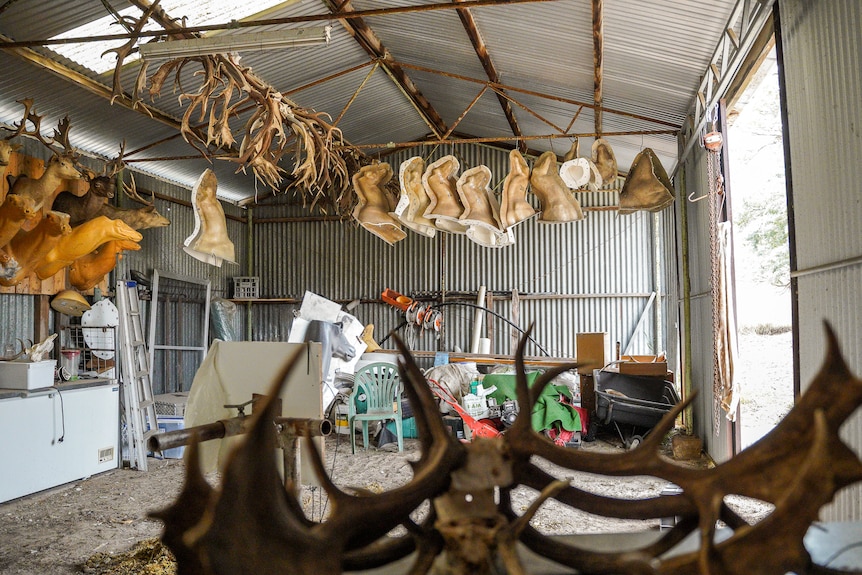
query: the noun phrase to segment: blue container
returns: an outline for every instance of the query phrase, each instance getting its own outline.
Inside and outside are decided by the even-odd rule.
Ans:
[[[166,432],[184,429],[184,424],[183,417],[179,416],[169,416],[157,415],[157,423],[158,427],[162,432]],[[165,450],[160,454],[155,452],[154,457],[162,459],[182,459],[185,446],[182,446]]]

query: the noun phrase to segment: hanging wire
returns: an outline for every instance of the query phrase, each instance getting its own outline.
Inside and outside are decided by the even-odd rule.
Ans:
[[[435,304],[429,307],[436,309],[453,305],[469,307],[482,310],[500,319],[519,332],[526,335],[527,332],[500,314],[490,309],[480,305],[467,302],[451,301],[453,302],[444,302]],[[382,339],[378,344],[382,346],[389,338],[392,333],[398,331],[410,323],[405,320]],[[544,355],[551,357],[551,354],[540,344],[532,336],[528,336],[528,340],[532,342]]]

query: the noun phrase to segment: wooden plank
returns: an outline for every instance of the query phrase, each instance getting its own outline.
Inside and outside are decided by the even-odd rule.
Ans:
[[[511,314],[512,322],[515,326],[519,326],[520,318],[520,301],[518,289],[513,289],[512,291]],[[516,351],[520,337],[520,332],[514,328],[511,331],[511,350]]]
[[[594,129],[597,134],[602,134],[603,111],[602,107],[603,103],[603,0],[592,0],[592,18],[594,73]]]
[[[40,342],[46,339],[50,334],[49,323],[50,309],[49,302],[50,298],[46,295],[34,295],[34,322],[33,324],[34,342]]]

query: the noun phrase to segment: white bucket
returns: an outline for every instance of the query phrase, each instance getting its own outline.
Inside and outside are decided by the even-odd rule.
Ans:
[[[488,416],[488,411],[485,399],[473,394],[468,394],[462,397],[462,406],[467,413],[472,417],[476,419]]]

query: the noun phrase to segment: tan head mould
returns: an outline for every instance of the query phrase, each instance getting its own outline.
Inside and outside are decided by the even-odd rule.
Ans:
[[[591,158],[599,173],[603,182],[608,183],[615,179],[618,171],[618,167],[614,152],[609,143],[604,138],[597,138],[592,145],[591,154]]]
[[[663,167],[651,148],[646,148],[636,156],[628,173],[622,190],[619,196],[619,214],[630,214],[639,210],[655,212],[659,211],[670,205],[674,200],[673,187]]]
[[[391,213],[394,208],[384,187],[392,177],[392,169],[388,163],[383,162],[364,166],[352,177],[353,186],[359,201],[353,212],[353,217],[365,229],[392,245],[404,239],[406,235],[399,222]]]
[[[530,179],[530,170],[528,164],[518,150],[512,150],[509,155],[510,163],[510,170],[504,181],[501,203],[500,214],[501,223],[504,228],[510,228],[535,215],[536,211],[526,200],[527,189]]]
[[[424,216],[435,221],[435,225],[438,229],[452,233],[466,233],[466,227],[459,222],[460,216],[465,211],[457,193],[457,179],[460,168],[460,162],[452,155],[448,155],[439,159],[427,167],[422,178],[423,185],[430,200],[430,204],[425,211]]]
[[[491,171],[487,166],[481,165],[465,171],[459,178],[456,184],[460,199],[465,208],[464,212],[460,218],[461,223],[467,225],[466,235],[474,242],[487,247],[503,247],[514,243],[514,237],[504,230],[499,218],[499,205],[490,187],[492,176]]]
[[[395,209],[395,217],[408,228],[422,235],[433,238],[436,234],[435,222],[424,215],[431,202],[422,182],[422,178],[425,170],[425,163],[422,157],[415,156],[401,163],[399,171],[400,200]]]
[[[555,152],[547,151],[540,156],[534,165],[530,178],[532,192],[539,198],[542,210],[539,220],[542,223],[564,223],[585,219],[580,204],[563,181],[558,172]]]
[[[206,263],[220,267],[224,261],[236,264],[235,248],[227,233],[225,213],[216,195],[218,185],[216,176],[210,169],[206,169],[201,175],[192,190],[192,202],[195,219],[195,228],[192,234],[184,241],[183,250],[192,257]]]

